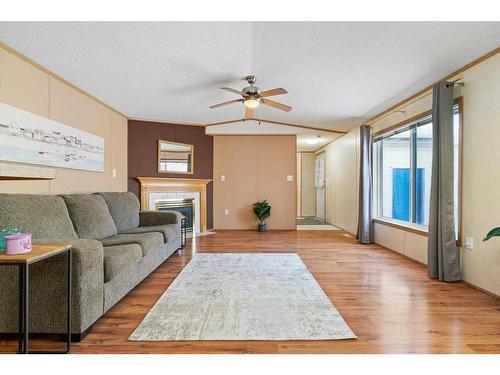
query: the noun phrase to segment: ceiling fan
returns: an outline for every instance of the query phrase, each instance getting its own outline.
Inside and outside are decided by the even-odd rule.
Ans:
[[[253,117],[254,110],[261,104],[269,106],[282,111],[288,112],[292,111],[292,107],[266,98],[268,97],[285,94],[288,92],[282,88],[277,88],[265,91],[261,91],[260,88],[254,85],[256,81],[256,76],[251,75],[244,78],[250,84],[241,91],[227,87],[223,87],[220,89],[242,96],[242,98],[229,101],[213,105],[208,108],[213,109],[235,103],[243,103],[245,107],[245,119]]]

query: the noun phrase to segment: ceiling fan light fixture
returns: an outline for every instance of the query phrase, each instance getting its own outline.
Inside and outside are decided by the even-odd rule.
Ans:
[[[249,98],[244,100],[244,104],[246,108],[253,109],[257,108],[260,104],[260,100],[258,99],[253,98]]]
[[[245,107],[245,119],[253,117],[254,110],[258,108],[261,104],[281,111],[288,112],[292,110],[291,106],[268,99],[268,97],[276,96],[285,94],[288,92],[283,88],[276,88],[264,91],[261,91],[259,87],[255,86],[256,78],[255,76],[248,76],[244,78],[246,79],[250,86],[244,88],[240,91],[229,87],[221,87],[221,89],[240,96],[241,98],[209,106],[210,109],[214,109],[226,106],[227,105],[235,103],[243,103]]]

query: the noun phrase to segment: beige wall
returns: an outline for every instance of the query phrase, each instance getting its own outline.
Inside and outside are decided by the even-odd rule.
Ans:
[[[377,223],[374,223],[374,239],[376,243],[398,252],[421,263],[427,264],[427,236],[423,236],[412,232]]]
[[[463,276],[465,280],[484,289],[500,295],[500,238],[494,238],[486,242],[481,242],[486,233],[492,228],[500,225],[500,169],[498,165],[500,158],[500,53],[464,73],[464,122],[463,165],[463,235],[474,237],[474,250],[462,250]]]
[[[359,161],[359,129],[355,128],[345,135],[316,152],[317,154],[325,151],[326,159],[326,221],[351,233],[356,233],[357,223],[358,197]]]
[[[6,48],[0,47],[0,101],[22,109],[105,138],[105,172],[92,172],[60,168],[56,168],[56,179],[48,181],[0,181],[0,192],[7,193],[35,193],[52,194],[82,192],[109,191],[127,191],[127,119],[111,109],[52,75],[47,71],[29,62]],[[116,169],[117,178],[112,178],[112,169]]]
[[[296,136],[214,136],[214,229],[256,229],[257,221],[252,211],[251,205],[256,201],[266,199],[272,205],[271,217],[267,220],[269,229],[295,229],[296,209]],[[294,181],[287,181],[287,175],[294,176]],[[229,209],[229,215],[225,215],[224,209]],[[225,175],[225,181],[221,181],[221,175]]]
[[[298,155],[300,159],[300,175],[298,183],[300,187],[300,211],[299,216],[315,216],[315,188],[314,183],[315,161],[315,154],[312,152],[299,152]]]

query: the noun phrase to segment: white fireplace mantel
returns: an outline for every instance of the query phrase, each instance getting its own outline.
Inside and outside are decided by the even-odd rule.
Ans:
[[[141,210],[144,211],[154,209],[150,207],[150,194],[164,192],[195,192],[199,193],[199,198],[200,206],[199,210],[200,214],[200,228],[202,232],[207,231],[207,206],[206,187],[208,183],[212,181],[211,179],[170,178],[148,177],[137,177],[141,187],[140,191],[141,199]]]

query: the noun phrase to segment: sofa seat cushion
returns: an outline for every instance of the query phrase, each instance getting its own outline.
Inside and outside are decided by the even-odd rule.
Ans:
[[[117,234],[117,229],[105,201],[101,196],[93,194],[74,194],[72,195],[62,195],[68,209],[69,214],[79,238],[91,239],[95,239],[99,240]]]
[[[118,232],[120,233],[136,227],[139,225],[139,216],[140,204],[138,199],[133,193],[127,192],[99,192],[98,194],[104,199],[109,209],[109,211],[115,223]]]
[[[110,246],[104,247],[104,282],[107,282],[115,278],[116,276],[129,270],[136,264],[141,262],[142,258],[142,251],[140,245],[136,244],[124,244],[126,245]]]
[[[69,215],[68,210],[63,199],[59,196],[51,195],[19,194],[0,194],[0,229],[10,227],[18,227],[23,231],[32,233],[34,239],[40,238],[53,239],[76,239],[78,238]]]
[[[104,247],[131,244],[137,244],[141,247],[143,256],[146,256],[158,250],[164,243],[164,239],[162,233],[156,232],[151,233],[131,234],[118,234],[101,240]]]
[[[158,232],[162,233],[164,238],[164,242],[173,241],[177,240],[180,236],[180,226],[176,224],[170,224],[166,225],[161,225],[153,226],[139,227],[131,229],[123,233],[137,234],[140,233],[145,233]]]

